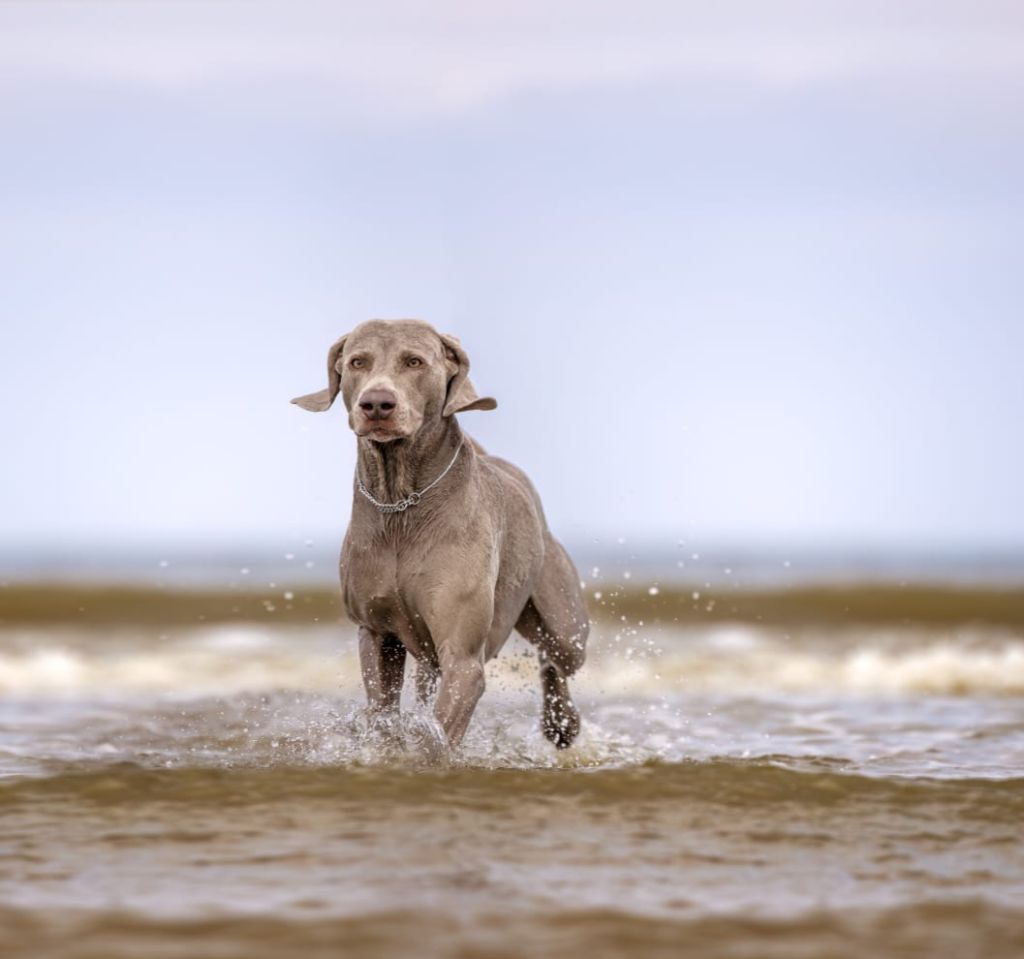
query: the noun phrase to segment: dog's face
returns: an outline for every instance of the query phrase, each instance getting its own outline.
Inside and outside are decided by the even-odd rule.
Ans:
[[[381,443],[411,437],[417,433],[426,419],[441,417],[449,381],[457,371],[457,363],[446,357],[440,336],[426,324],[413,321],[373,321],[360,325],[347,337],[341,354],[335,364],[341,379],[341,392],[349,417],[349,424],[356,435]]]
[[[437,333],[429,324],[416,320],[370,320],[334,343],[328,354],[328,389],[292,400],[298,405],[314,411],[327,410],[340,391],[349,415],[349,424],[357,436],[379,443],[387,443],[415,436],[425,423],[471,409],[492,409],[497,405],[492,398],[478,398],[468,379],[469,360],[456,338]]]

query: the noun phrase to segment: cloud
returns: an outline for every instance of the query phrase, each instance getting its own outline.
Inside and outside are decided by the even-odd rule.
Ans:
[[[16,107],[19,94],[97,87],[108,90],[191,96],[255,91],[271,105],[315,101],[323,109],[405,118],[460,115],[520,96],[664,85],[768,91],[836,84],[888,84],[890,92],[980,85],[998,91],[1024,78],[1024,16],[1019,5],[992,3],[772,3],[751,0],[716,5],[660,2],[465,2],[349,4],[292,1],[287,3],[77,3],[9,4],[0,9],[0,85],[8,108]]]

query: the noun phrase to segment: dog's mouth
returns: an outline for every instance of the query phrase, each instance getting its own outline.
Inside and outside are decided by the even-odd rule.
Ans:
[[[364,438],[369,439],[375,442],[388,442],[405,438],[405,433],[393,427],[378,423],[370,423],[365,425],[356,431],[359,438]]]

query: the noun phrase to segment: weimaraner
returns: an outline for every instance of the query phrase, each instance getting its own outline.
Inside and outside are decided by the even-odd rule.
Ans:
[[[487,453],[461,430],[455,413],[496,408],[495,399],[478,397],[468,378],[469,360],[459,341],[418,320],[370,320],[336,341],[327,352],[328,388],[291,400],[305,410],[326,411],[341,392],[358,445],[352,515],[339,562],[344,605],[358,628],[361,669],[371,711],[381,713],[398,710],[407,651],[417,660],[416,685],[419,701],[427,703],[441,680],[433,710],[452,747],[461,742],[485,685],[484,663],[498,653],[514,628],[538,648],[543,696],[542,732],[558,749],[570,746],[581,723],[566,680],[583,665],[589,625],[578,574],[565,549],[549,532],[537,492],[520,468]]]

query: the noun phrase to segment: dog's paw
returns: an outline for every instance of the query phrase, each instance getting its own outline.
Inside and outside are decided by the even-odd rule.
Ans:
[[[580,713],[573,704],[558,697],[546,701],[542,721],[542,730],[545,737],[558,749],[566,749],[571,746],[579,734],[581,724]]]
[[[407,731],[407,743],[418,757],[430,765],[442,765],[450,759],[451,749],[443,728],[431,715],[411,716]]]

